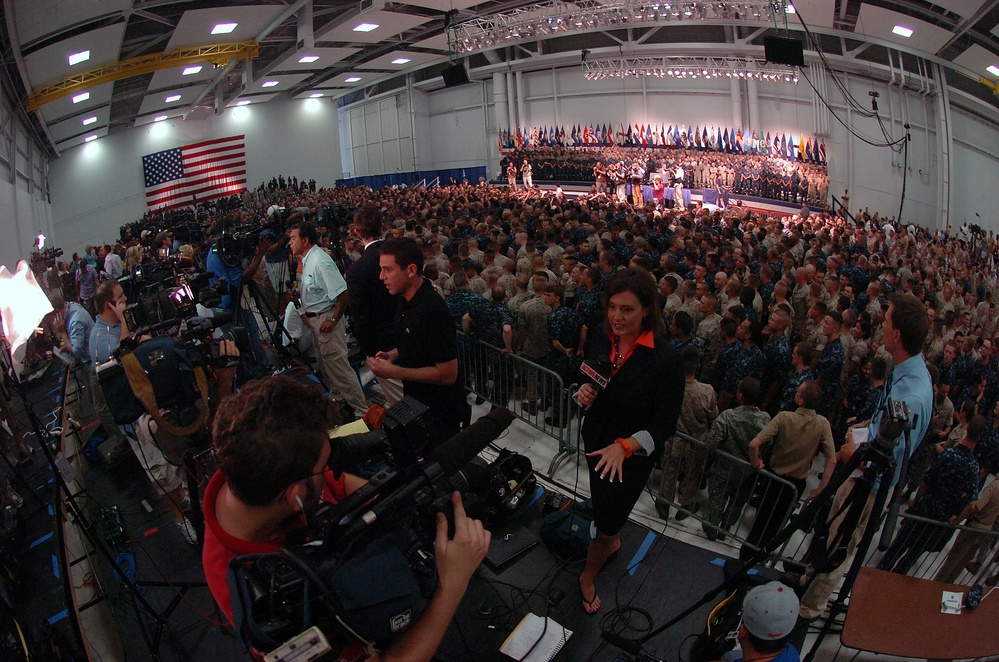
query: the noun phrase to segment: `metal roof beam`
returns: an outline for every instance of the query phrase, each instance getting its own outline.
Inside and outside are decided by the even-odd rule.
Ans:
[[[206,62],[221,66],[239,60],[248,60],[258,55],[258,43],[251,41],[246,41],[178,49],[160,54],[146,55],[91,69],[68,77],[53,84],[41,87],[31,92],[26,105],[26,110],[33,111],[48,103],[89,87],[186,64]]]

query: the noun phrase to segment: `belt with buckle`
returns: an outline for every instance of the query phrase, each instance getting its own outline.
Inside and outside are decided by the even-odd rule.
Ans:
[[[309,318],[313,318],[324,314],[333,309],[331,307],[319,312],[305,312],[305,316]]]

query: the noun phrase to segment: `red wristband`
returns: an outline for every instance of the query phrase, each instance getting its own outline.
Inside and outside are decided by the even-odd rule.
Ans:
[[[625,459],[629,458],[633,455],[633,451],[627,439],[623,438],[617,438],[615,441],[616,444],[620,444],[623,448],[625,453]]]

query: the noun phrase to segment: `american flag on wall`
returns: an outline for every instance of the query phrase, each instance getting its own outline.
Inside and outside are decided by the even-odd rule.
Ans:
[[[147,203],[149,209],[168,209],[192,204],[195,198],[202,201],[240,193],[246,189],[246,167],[244,134],[230,137],[200,142],[147,155],[142,157]]]

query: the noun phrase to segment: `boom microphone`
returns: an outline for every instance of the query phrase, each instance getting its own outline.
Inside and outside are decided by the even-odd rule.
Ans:
[[[427,468],[428,475],[434,463],[439,465],[440,475],[449,476],[460,470],[472,460],[512,422],[513,416],[509,410],[497,408],[492,411],[439,446],[430,456],[430,463]]]
[[[442,477],[454,475],[472,460],[509,425],[514,417],[507,409],[495,409],[445,442],[434,451],[426,463],[416,468],[415,474],[399,487],[380,499],[377,494],[373,495],[361,507],[350,510],[340,518],[339,527],[346,527],[344,538],[349,539],[371,525],[400,509],[412,506],[414,495]]]

